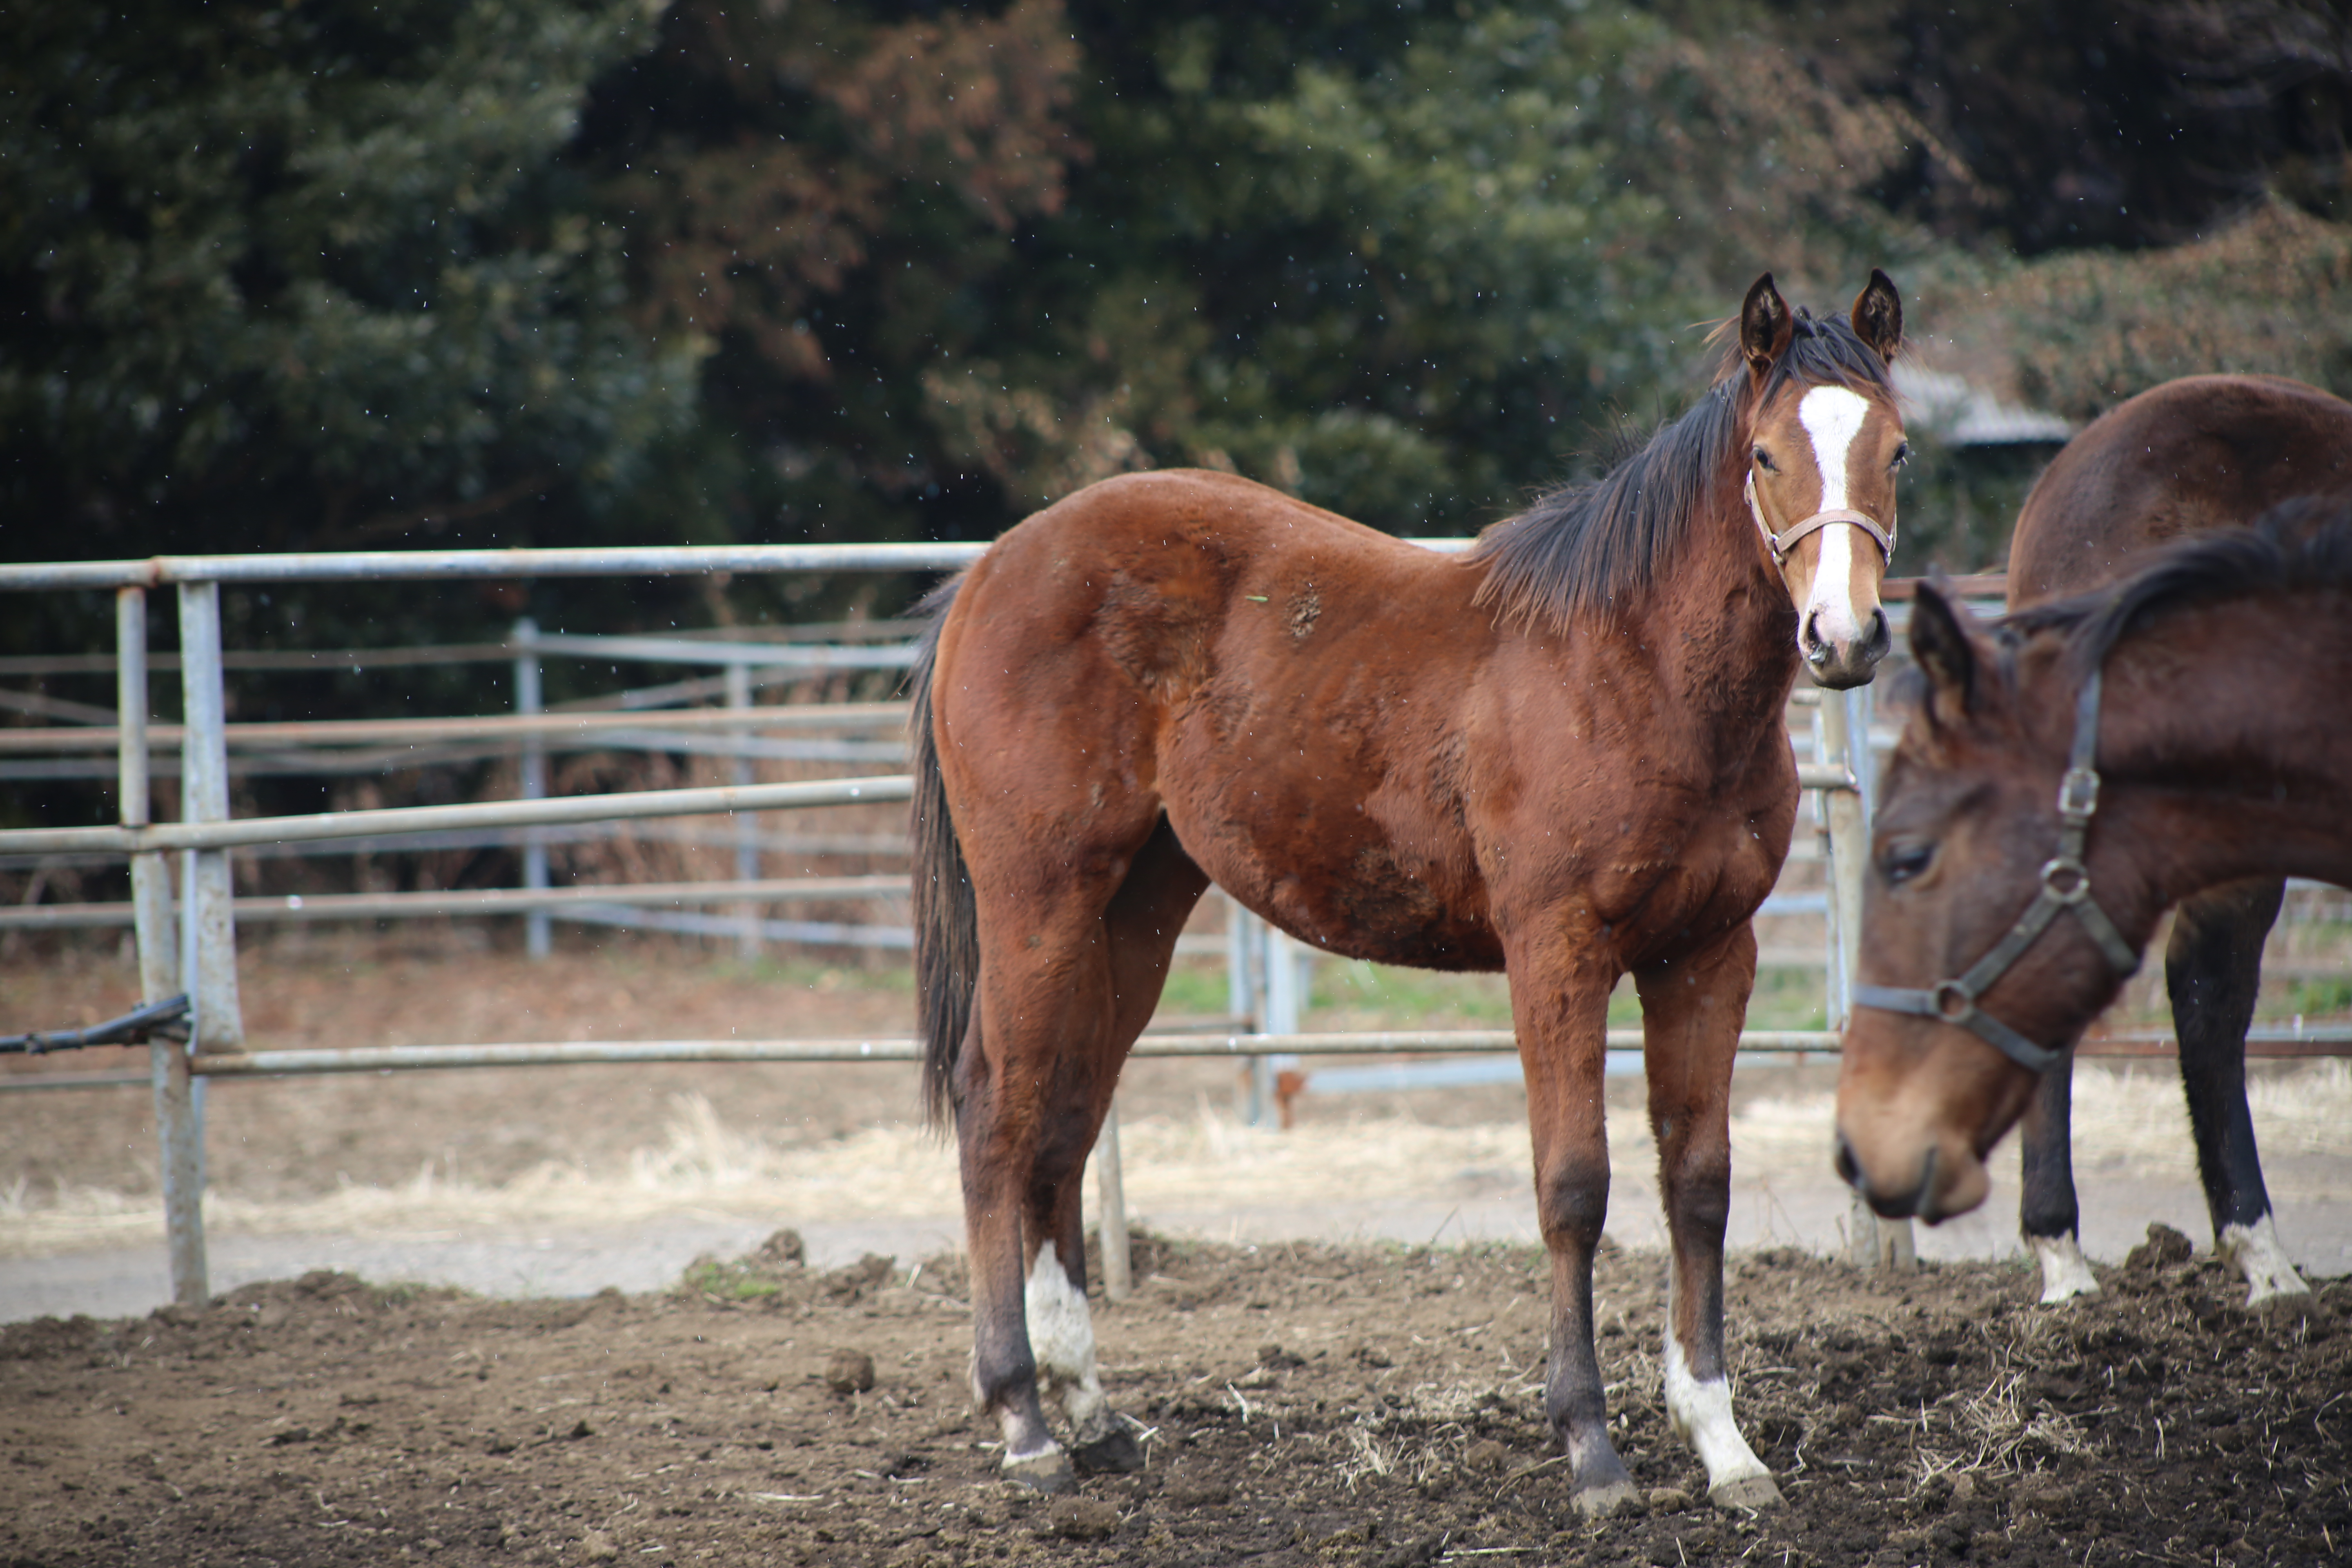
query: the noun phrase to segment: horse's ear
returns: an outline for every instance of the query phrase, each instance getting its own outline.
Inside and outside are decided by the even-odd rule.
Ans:
[[[1853,305],[1850,321],[1858,337],[1890,364],[1902,346],[1903,315],[1899,293],[1884,270],[1874,268],[1869,280]]]
[[[1762,274],[1748,289],[1740,314],[1740,348],[1752,378],[1760,383],[1789,347],[1793,336],[1793,320],[1789,308],[1777,289],[1770,273]]]
[[[1956,607],[1932,581],[1917,583],[1909,620],[1908,637],[1913,658],[1928,680],[1929,691],[1924,709],[1931,720],[1948,725],[1963,720],[1973,709],[1977,691],[1978,658],[1975,645]]]

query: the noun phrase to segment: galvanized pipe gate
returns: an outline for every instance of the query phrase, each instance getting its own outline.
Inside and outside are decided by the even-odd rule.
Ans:
[[[543,771],[525,767],[523,800],[230,820],[219,593],[222,584],[759,573],[956,571],[980,555],[977,543],[297,553],[0,566],[0,591],[112,589],[117,600],[119,824],[0,832],[0,853],[118,852],[129,858],[142,999],[153,1004],[185,991],[191,1001],[190,1040],[149,1046],[174,1300],[198,1307],[209,1297],[203,1224],[203,1100],[205,1078],[408,1068],[656,1060],[913,1060],[912,1039],[566,1043],[246,1052],[237,991],[229,848],[245,846],[476,827],[536,828],[588,822],[908,800],[912,781],[900,775],[761,785],[740,781],[727,786],[545,799]],[[1252,1019],[1252,1031],[1213,1036],[1148,1033],[1138,1056],[1230,1056],[1250,1060],[1259,1096],[1268,1091],[1275,1057],[1510,1050],[1509,1031],[1318,1035],[1298,1033],[1298,948],[1281,933],[1246,917],[1228,925],[1235,1011]],[[1826,792],[1832,875],[1831,1031],[1743,1032],[1743,1050],[1832,1051],[1848,1005],[1856,942],[1868,771],[1864,697],[1825,695],[1817,710],[1815,762],[1800,767],[1801,787]],[[182,823],[151,824],[145,591],[167,585],[177,590],[183,689]],[[1098,1146],[1107,1294],[1125,1295],[1129,1281],[1116,1110]],[[1896,1251],[1857,1205],[1856,1250],[1882,1259]],[[547,889],[543,857],[530,857],[523,908],[564,891]],[[177,921],[165,855],[183,856]],[[1611,1047],[1639,1047],[1639,1030],[1611,1030]],[[738,712],[748,702],[749,684],[739,678],[727,693]],[[1415,541],[1448,552],[1467,541]]]

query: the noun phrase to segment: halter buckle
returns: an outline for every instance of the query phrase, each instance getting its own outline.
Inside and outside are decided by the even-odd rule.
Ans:
[[[1960,980],[1948,979],[1937,984],[1929,993],[1929,999],[1937,1017],[1946,1022],[1957,1025],[1962,1024],[1977,1011],[1974,995]]]
[[[2068,770],[2063,776],[2057,798],[2057,809],[2061,817],[2072,822],[2086,822],[2095,814],[2100,790],[2100,776],[2094,768],[2075,767]]]

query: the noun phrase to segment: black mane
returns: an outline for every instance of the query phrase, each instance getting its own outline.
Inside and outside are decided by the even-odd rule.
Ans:
[[[1486,574],[1475,598],[1514,623],[1565,626],[1579,616],[1609,613],[1657,582],[1704,508],[1707,489],[1739,455],[1735,448],[1749,414],[1793,379],[1894,395],[1887,365],[1840,317],[1817,321],[1800,309],[1790,346],[1754,394],[1744,364],[1734,352],[1715,384],[1688,412],[1664,425],[1597,481],[1563,486],[1540,497],[1525,511],[1486,528],[1464,561]]]
[[[2352,505],[2305,496],[2279,504],[2249,527],[2226,529],[2169,545],[2122,583],[2011,614],[1996,623],[2011,642],[2045,632],[2067,637],[2071,656],[2084,670],[2102,665],[2117,642],[2149,618],[2168,611],[2251,595],[2302,589],[2352,589]]]

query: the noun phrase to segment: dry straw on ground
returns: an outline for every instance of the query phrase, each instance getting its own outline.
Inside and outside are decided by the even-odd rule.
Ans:
[[[387,1235],[523,1223],[622,1224],[688,1209],[758,1218],[799,1215],[838,1219],[953,1215],[960,1208],[952,1148],[908,1124],[878,1125],[814,1146],[786,1148],[730,1125],[707,1097],[677,1095],[661,1141],[596,1165],[549,1163],[499,1185],[452,1180],[432,1163],[398,1185],[349,1184],[322,1199],[263,1205],[218,1190],[206,1196],[207,1223],[222,1234],[361,1231]],[[1523,1122],[1439,1128],[1399,1118],[1303,1125],[1286,1133],[1242,1126],[1203,1100],[1192,1116],[1138,1118],[1123,1128],[1129,1205],[1142,1214],[1276,1203],[1428,1197],[1433,1186],[1508,1191],[1524,1185],[1531,1162]],[[2168,1069],[2085,1068],[2077,1074],[2074,1155],[2084,1167],[2191,1181],[2194,1163],[2178,1083]],[[94,1188],[37,1192],[23,1184],[0,1193],[0,1256],[25,1256],[151,1239],[162,1226],[156,1201]],[[2254,1117],[2267,1155],[2352,1155],[2352,1064],[2329,1060],[2253,1083]],[[1824,1093],[1756,1101],[1734,1120],[1734,1158],[1742,1171],[1811,1179],[1822,1172],[1832,1100]],[[1613,1108],[1609,1117],[1612,1160],[1621,1173],[1647,1174],[1656,1156],[1641,1114]]]

